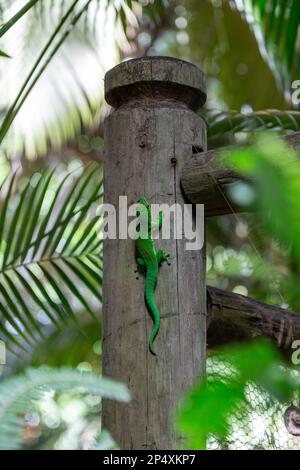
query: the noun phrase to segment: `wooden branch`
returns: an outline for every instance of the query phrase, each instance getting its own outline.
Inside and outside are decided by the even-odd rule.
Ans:
[[[194,154],[186,164],[183,169],[181,175],[181,184],[186,197],[193,203],[205,204],[205,215],[208,216],[222,215],[232,213],[232,208],[236,212],[243,212],[253,210],[255,207],[239,207],[235,205],[231,205],[228,200],[227,195],[230,189],[236,182],[246,180],[226,166],[226,160],[220,160],[220,149]],[[293,149],[300,150],[300,132],[292,134],[285,136],[284,139]],[[230,150],[230,147],[225,148]]]
[[[208,313],[208,347],[212,348],[226,344],[231,342],[240,341],[261,336],[269,337],[281,350],[286,350],[290,349],[294,340],[300,339],[300,314],[261,302],[247,297],[208,286],[207,291]]]

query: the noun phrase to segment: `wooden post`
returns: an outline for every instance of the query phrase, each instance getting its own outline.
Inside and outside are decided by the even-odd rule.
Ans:
[[[173,426],[174,409],[185,389],[191,385],[195,378],[204,373],[206,352],[206,308],[205,251],[185,251],[186,240],[157,240],[155,245],[171,254],[171,266],[164,265],[160,270],[155,296],[161,319],[161,328],[155,343],[156,358],[149,353],[148,342],[153,327],[153,323],[144,301],[144,277],[137,280],[134,271],[136,267],[134,242],[130,239],[105,240],[104,246],[103,317],[103,375],[123,381],[128,385],[133,397],[130,405],[106,401],[103,405],[103,427],[109,430],[121,449],[176,449],[183,445]],[[150,57],[125,62],[110,70],[105,77],[106,100],[113,108],[105,123],[105,201],[118,208],[119,196],[128,196],[128,205],[135,204],[140,196],[146,196],[150,203],[184,204],[180,183],[180,175],[183,165],[193,155],[193,151],[206,148],[206,131],[204,123],[195,113],[205,102],[205,77],[197,67],[184,61],[161,57]]]

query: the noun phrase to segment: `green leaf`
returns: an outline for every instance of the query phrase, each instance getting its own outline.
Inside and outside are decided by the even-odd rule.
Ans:
[[[95,96],[96,77],[105,75],[105,67],[99,59],[99,46],[101,47],[106,30],[101,31],[102,26],[113,20],[120,26],[118,15],[113,16],[113,8],[119,2],[118,10],[125,6],[125,2],[91,0],[85,2],[77,0],[76,6],[74,1],[53,0],[45,1],[41,0],[23,17],[22,28],[16,28],[14,40],[18,43],[24,71],[30,70],[17,93],[12,89],[6,94],[16,93],[16,98],[9,109],[2,127],[1,140],[11,127],[12,131],[2,144],[10,150],[13,144],[14,152],[31,157],[45,155],[49,147],[56,149],[77,138],[84,129],[88,129],[96,123],[104,100],[100,85]],[[27,117],[22,112],[17,123],[13,121],[26,99],[30,101],[29,106],[35,109],[39,124],[29,130],[27,126],[18,125]],[[34,87],[37,94],[43,93],[44,84],[51,93],[54,89],[53,98],[47,112],[48,119],[44,119],[43,107],[35,106],[39,99],[31,101],[30,93]],[[116,27],[115,34],[108,38],[110,51],[117,58],[120,41],[124,36],[124,31]],[[91,67],[93,80],[86,81],[80,72],[87,67]],[[9,32],[0,46],[4,51],[9,48],[10,37]],[[55,59],[60,73],[55,75],[48,65]],[[80,44],[81,55],[74,57],[74,47]],[[32,58],[38,44],[41,45],[33,66]],[[158,11],[158,4],[162,4],[162,0],[156,0],[152,10]],[[127,16],[126,29],[129,17],[134,18],[134,10]],[[75,8],[68,14],[72,2]],[[43,86],[35,86],[41,79]],[[130,1],[125,9],[129,13]],[[67,14],[66,22],[62,21]]]
[[[91,292],[97,298],[101,301],[100,286],[102,283],[102,277],[98,276],[100,283],[95,282],[95,277],[98,275],[91,270],[88,270],[87,266],[83,262],[80,267],[78,263],[66,260],[64,262],[67,267],[78,277],[81,282],[85,282],[85,284]],[[96,276],[93,275],[96,274]]]
[[[2,142],[8,131],[12,123],[19,111],[30,92],[53,58],[69,34],[73,27],[77,22],[87,7],[91,0],[89,0],[76,16],[72,20],[62,36],[54,46],[46,58],[46,55],[52,46],[58,35],[73,12],[79,0],[75,0],[71,5],[63,17],[62,17],[57,26],[39,55],[28,75],[25,79],[13,103],[9,109],[0,127],[0,143]],[[41,68],[39,67],[42,62]],[[42,63],[43,59],[45,63]]]
[[[40,0],[29,0],[15,15],[0,28],[0,37],[1,37],[23,16]]]
[[[5,51],[0,50],[0,57],[11,58],[11,56],[4,52]]]
[[[70,290],[72,293],[79,301],[92,317],[93,319],[97,320],[96,316],[91,308],[88,303],[80,292],[76,285],[74,281],[70,279],[57,263],[53,262],[52,261],[52,266],[53,266],[63,282]]]
[[[44,218],[40,226],[39,231],[36,238],[34,243],[35,245],[33,248],[33,258],[34,258],[39,248],[39,242],[42,241],[45,236],[46,230],[48,226],[49,222],[50,219],[52,215],[58,199],[62,194],[63,191],[65,187],[65,184],[67,180],[70,176],[69,172],[62,180],[57,189],[56,190],[55,195],[53,198],[51,205]]]
[[[3,262],[2,266],[5,268],[9,259],[10,254],[13,250],[13,247],[16,242],[15,239],[18,238],[17,229],[16,231],[17,226],[20,222],[20,216],[21,218],[24,212],[20,210],[24,207],[27,195],[30,188],[30,181],[28,181],[22,192],[21,191],[19,202],[16,209],[15,208],[14,214],[10,222],[8,232],[6,238],[6,246],[3,257]],[[7,197],[4,204],[9,204],[10,200],[10,197]]]
[[[36,186],[36,190],[32,191],[31,199],[30,197],[28,207],[30,211],[25,219],[27,221],[26,226],[23,233],[24,241],[22,245],[23,257],[20,258],[24,261],[24,257],[28,251],[34,233],[36,229],[37,224],[39,220],[40,212],[51,180],[54,172],[54,169],[49,175],[44,178],[41,177],[39,182]],[[39,188],[40,190],[40,194],[38,194]],[[39,184],[41,180],[41,185]]]
[[[0,292],[1,296],[6,304],[5,307],[5,311],[4,315],[7,320],[13,328],[14,328],[18,335],[23,338],[26,344],[33,346],[33,334],[27,322],[24,322],[20,310],[21,306],[17,305],[17,303],[12,300],[12,297],[2,283],[0,283]],[[24,330],[26,330],[28,334],[28,337],[25,333]]]
[[[74,321],[77,326],[79,324],[78,320],[75,315],[66,295],[62,292],[61,288],[55,279],[53,275],[49,272],[47,270],[42,264],[41,266],[40,265],[41,269],[42,270],[45,277],[54,290],[61,302],[61,304],[65,311],[68,316]],[[81,279],[85,284],[85,279]]]
[[[21,285],[23,290],[28,292],[26,293],[29,294],[29,299],[33,302],[31,303],[35,304],[41,308],[46,313],[48,317],[56,328],[60,330],[60,325],[56,318],[53,314],[50,307],[47,302],[48,298],[48,294],[46,292],[46,296],[45,296],[42,301],[41,299],[37,294],[34,289],[37,286],[33,284],[33,288],[30,282],[28,282],[26,278],[17,270],[16,269],[16,274],[19,279]],[[43,292],[38,294],[42,297]],[[52,303],[52,298],[51,301]]]
[[[187,392],[180,405],[178,416],[178,426],[181,434],[186,436],[186,449],[206,449],[208,439],[213,438],[222,443],[236,447],[236,432],[233,425],[238,423],[242,434],[249,432],[253,413],[262,416],[267,415],[273,409],[281,410],[280,401],[286,407],[294,394],[300,392],[300,371],[288,369],[281,361],[278,353],[272,345],[264,340],[251,343],[229,346],[223,350],[209,356],[207,377],[194,386],[191,391]],[[261,408],[254,401],[248,390],[257,390],[257,394],[261,399]],[[263,406],[267,403],[269,407],[263,408]],[[282,410],[280,416],[282,420]]]
[[[98,194],[100,189],[102,186],[102,179],[95,187],[95,189],[87,202],[85,210],[82,210],[77,219],[67,239],[64,244],[63,251],[64,252],[68,249],[72,240],[73,240],[76,233],[78,229],[81,225],[85,218],[92,204],[95,200]],[[93,172],[92,172],[87,179],[86,184],[84,184],[78,196],[79,199],[85,189],[86,185],[88,185],[91,177],[93,176]],[[74,210],[76,204],[75,200],[72,207],[71,205],[71,210]]]
[[[79,186],[79,190],[77,191],[78,186],[76,180],[69,192],[64,202],[61,207],[59,212],[56,218],[56,225],[58,225],[63,218],[68,216],[68,214],[73,214],[74,211],[81,197],[96,171],[98,167],[91,165],[92,170],[90,172],[86,172],[87,174],[81,185]],[[48,238],[43,251],[43,257],[46,253],[53,254],[58,244],[61,240],[66,227],[63,224],[56,233],[52,233]],[[73,197],[75,193],[76,197]]]
[[[16,286],[16,285],[5,272],[3,275],[10,290],[13,294],[16,300],[16,303],[19,304],[22,310],[25,314],[26,320],[27,318],[34,330],[38,332],[42,339],[46,338],[41,329],[41,327],[35,318],[32,314],[31,311],[26,304],[22,296]],[[31,328],[29,331],[30,335],[31,333]],[[23,324],[23,320],[22,318],[22,322]]]
[[[279,131],[300,131],[300,111],[292,111],[269,110],[268,109],[246,114],[232,111],[221,113],[210,112],[202,115],[207,123],[208,129],[208,138],[211,139],[227,133],[254,132],[270,130]]]
[[[3,230],[5,225],[8,206],[9,201],[11,197],[14,183],[15,179],[16,173],[14,173],[10,181],[8,192],[4,200],[0,215],[0,243],[2,243],[3,237]],[[2,187],[3,189],[3,184]]]
[[[57,321],[60,320],[65,324],[67,323],[67,320],[65,315],[63,311],[61,310],[60,305],[53,301],[42,281],[30,268],[27,267],[25,268],[27,273],[31,278],[32,282],[31,283],[34,287],[36,292],[38,292],[41,297],[44,298],[47,304],[51,309],[52,311],[56,313],[57,317]]]
[[[271,68],[275,71],[276,78],[279,86],[286,90],[290,90],[290,85],[293,80],[298,79],[299,68],[300,64],[300,51],[297,45],[298,34],[300,18],[300,4],[298,0],[271,0],[267,2],[267,0],[250,0],[243,3],[239,3],[239,8],[252,29],[257,39],[259,46],[267,51],[267,58]],[[254,22],[251,17],[251,12],[254,17]]]
[[[284,249],[291,247],[291,261],[300,260],[300,164],[298,155],[282,141],[268,136],[263,136],[254,146],[235,150],[229,153],[223,152],[225,158],[229,165],[233,167],[237,172],[251,179],[253,182],[257,197],[257,204],[262,211],[262,222],[269,234],[280,242]]]

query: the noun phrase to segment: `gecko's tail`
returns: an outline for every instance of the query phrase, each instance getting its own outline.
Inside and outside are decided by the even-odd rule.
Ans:
[[[146,282],[145,296],[147,304],[153,316],[154,323],[154,327],[149,340],[149,349],[151,354],[156,355],[153,350],[153,343],[159,331],[160,325],[160,316],[155,303],[154,294],[155,285],[156,281],[155,276],[151,275],[152,274],[147,273]]]
[[[153,350],[153,344],[154,340],[158,333],[160,326],[160,319],[158,318],[155,322],[154,328],[150,337],[149,344],[149,349],[152,355],[153,354],[155,357],[156,355]]]

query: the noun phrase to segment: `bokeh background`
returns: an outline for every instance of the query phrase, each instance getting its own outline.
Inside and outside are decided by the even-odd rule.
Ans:
[[[255,140],[261,130],[281,134],[299,130],[300,118],[291,98],[293,81],[299,77],[300,53],[299,33],[300,7],[298,1],[186,0],[77,0],[38,0],[3,36],[0,29],[0,120],[0,179],[2,183],[0,229],[1,290],[0,295],[1,337],[7,344],[7,364],[1,368],[0,397],[0,421],[6,423],[0,432],[0,447],[51,449],[109,448],[114,445],[108,434],[101,432],[99,393],[106,387],[99,377],[101,370],[101,301],[102,261],[100,218],[97,209],[102,197],[103,121],[109,110],[104,100],[104,77],[106,72],[121,61],[146,55],[167,55],[191,61],[200,67],[208,76],[208,101],[202,114],[208,125],[209,149]],[[266,231],[262,219],[256,214],[234,214],[210,219],[207,226],[207,282],[211,285],[296,311],[300,306],[298,292],[290,277],[299,271],[283,246]],[[27,2],[23,0],[0,0],[0,22],[5,25]],[[250,202],[253,195],[248,187],[240,185],[231,196]],[[128,400],[126,388],[115,389],[108,382],[106,394],[121,400]],[[89,373],[91,383],[81,389],[76,371]],[[45,376],[49,377],[49,389],[36,393],[36,387],[47,382]],[[14,409],[8,407],[12,390],[20,390],[19,395],[12,400]],[[285,447],[287,439],[286,434],[276,445]],[[271,438],[264,446],[272,446]]]

